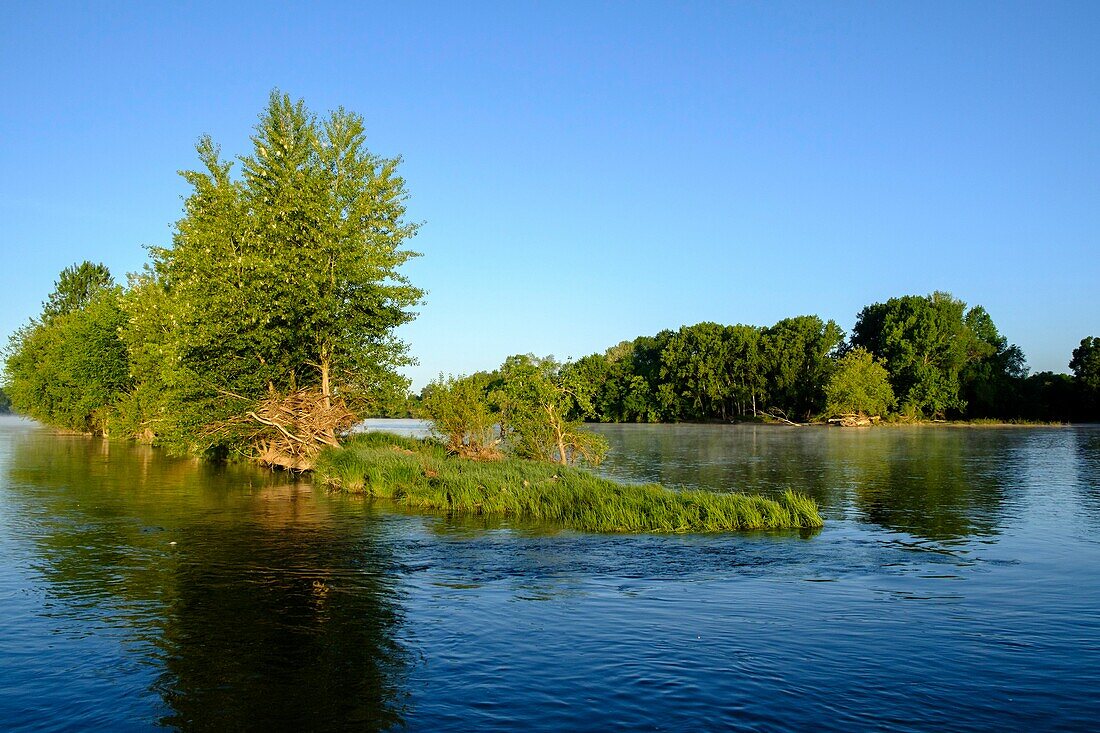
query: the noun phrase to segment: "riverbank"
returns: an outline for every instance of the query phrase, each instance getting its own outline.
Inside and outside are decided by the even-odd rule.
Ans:
[[[354,436],[340,448],[325,450],[318,459],[314,474],[315,481],[342,490],[392,500],[407,507],[461,514],[510,516],[556,523],[566,528],[594,532],[645,532],[672,533],[815,528],[823,525],[815,500],[789,491],[777,500],[755,495],[706,491],[673,491],[654,484],[622,484],[576,468],[515,459],[481,463],[447,455],[442,447],[425,440],[374,432]]]

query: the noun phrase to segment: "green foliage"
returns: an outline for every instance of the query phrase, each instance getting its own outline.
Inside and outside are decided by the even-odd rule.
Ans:
[[[1011,418],[1020,416],[1022,381],[1028,376],[1023,354],[1018,346],[1012,345],[1000,334],[986,310],[980,306],[975,306],[966,313],[964,321],[973,338],[968,362],[960,374],[960,394],[966,404],[969,417],[986,417]]]
[[[824,322],[817,316],[800,316],[782,320],[762,333],[763,357],[769,388],[769,405],[789,415],[808,417],[820,411],[823,405],[825,385],[833,368],[832,355],[843,340],[845,334],[834,321]]]
[[[1047,421],[1087,421],[1097,419],[1098,415],[1092,411],[1079,383],[1075,378],[1067,374],[1057,374],[1050,372],[1040,372],[1030,375],[1019,383],[1019,399],[1016,416],[1030,420]]]
[[[1074,349],[1069,366],[1073,372],[1075,385],[1081,396],[1080,410],[1084,415],[1084,419],[1091,420],[1100,420],[1100,337],[1087,337],[1082,339],[1079,346]]]
[[[87,260],[79,264],[71,266],[63,270],[55,284],[55,288],[44,305],[41,320],[48,321],[55,317],[71,313],[85,308],[98,293],[113,287],[114,283],[109,269],[104,264],[93,264]]]
[[[323,452],[316,467],[316,478],[328,485],[393,501],[408,507],[459,514],[494,515],[541,521],[582,531],[607,532],[718,532],[738,530],[810,528],[823,524],[814,500],[788,491],[777,500],[741,494],[694,491],[674,492],[656,485],[624,485],[566,466],[514,459],[490,463],[474,462],[447,455],[442,446],[381,434],[354,436],[344,447]]]
[[[488,390],[492,376],[483,372],[461,378],[440,376],[422,391],[419,414],[430,421],[434,433],[443,439],[448,451],[462,456],[484,458],[499,457],[497,430],[498,414],[489,404]]]
[[[702,323],[619,344],[603,353],[586,356],[570,367],[591,390],[593,408],[583,416],[603,421],[737,420],[767,414],[806,420],[826,408],[825,388],[844,349],[865,348],[884,363],[903,415],[914,420],[930,417],[960,416],[1010,418],[1045,412],[1034,405],[1038,393],[1025,385],[1027,374],[1023,352],[1000,334],[985,308],[972,307],[940,291],[929,296],[906,296],[868,306],[860,313],[849,344],[843,345],[844,334],[837,324],[811,315],[784,319],[770,327]]]
[[[1073,350],[1069,367],[1073,372],[1076,380],[1085,388],[1095,393],[1100,393],[1100,337],[1087,337],[1082,339],[1079,346]]]
[[[68,430],[108,434],[112,431],[116,404],[131,386],[126,349],[119,335],[125,320],[119,304],[121,293],[118,288],[101,288],[92,294],[89,300],[74,310],[54,311],[48,319],[33,321],[12,335],[5,357],[5,389],[16,411],[45,423]]]
[[[727,392],[729,381],[727,377],[727,346],[724,327],[716,323],[707,322],[681,328],[668,342],[662,354],[662,375],[674,388],[665,392],[668,408],[684,416],[699,419],[712,415],[725,413]],[[674,394],[676,402],[668,398]]]
[[[851,346],[864,348],[884,360],[894,389],[904,410],[927,416],[942,417],[949,411],[962,411],[966,404],[960,396],[960,373],[967,364],[989,355],[989,345],[975,336],[965,321],[966,304],[946,293],[936,292],[929,296],[906,296],[865,307],[860,313],[853,331]]]
[[[727,381],[726,388],[726,399],[729,404],[727,412],[743,416],[750,414],[756,416],[759,408],[765,408],[770,389],[768,374],[765,362],[765,335],[763,329],[739,324],[727,327],[724,331]]]
[[[569,464],[585,462],[596,466],[607,452],[607,441],[597,434],[583,430],[581,421],[570,416],[576,414],[587,415],[593,412],[592,385],[581,378],[579,371],[565,368],[551,357],[539,358],[529,355],[516,355],[508,358],[499,371],[499,384],[491,396],[500,409],[501,435],[514,454],[522,458]]]
[[[727,326],[706,322],[619,344],[601,355],[586,356],[571,367],[592,391],[593,410],[585,415],[604,421],[633,421],[734,419],[769,409],[793,415],[810,415],[823,407],[823,387],[832,367],[832,355],[844,334],[833,321],[825,322],[813,315],[782,320],[768,330],[746,325]]]
[[[828,416],[849,415],[882,416],[892,409],[896,401],[888,377],[887,370],[870,352],[857,347],[840,358],[825,388],[826,403],[825,411]]]
[[[208,447],[212,438],[205,426],[238,415],[265,395],[315,387],[329,399],[341,398],[356,412],[379,411],[408,388],[395,369],[409,362],[406,345],[394,337],[394,329],[414,317],[410,309],[422,295],[398,270],[413,254],[401,247],[418,227],[404,221],[405,182],[397,173],[398,159],[379,158],[366,150],[362,117],[340,109],[319,120],[300,102],[274,92],[255,129],[252,154],[242,157],[242,175],[235,179],[215,144],[205,136],[196,147],[203,168],[182,173],[192,188],[171,247],[151,249],[152,270],[135,284],[133,301],[127,308],[135,334],[157,334],[152,343],[136,337],[129,341],[141,374],[154,382],[148,396],[154,414],[144,416],[163,436],[190,449]]]
[[[592,410],[585,416],[601,421],[624,422],[659,422],[663,416],[657,393],[660,370],[660,355],[671,332],[664,332],[655,338],[641,337],[632,342],[624,341],[601,354],[590,355],[564,367],[576,372],[575,378],[590,387]]]
[[[4,390],[0,388],[0,414],[11,414],[11,401]]]
[[[170,246],[150,248],[151,262],[143,274],[132,276],[125,294],[113,287],[107,268],[86,262],[63,271],[39,318],[14,336],[7,358],[7,385],[16,407],[45,422],[78,430],[107,430],[107,426],[187,452],[227,452],[260,437],[255,428],[240,423],[262,401],[290,394],[320,394],[321,400],[297,400],[328,420],[344,421],[343,415],[385,411],[404,399],[408,383],[396,370],[409,362],[406,345],[394,336],[395,328],[409,321],[421,294],[399,270],[413,254],[403,247],[418,227],[405,221],[405,189],[396,158],[380,158],[367,150],[362,118],[341,108],[320,119],[289,97],[274,91],[256,126],[251,153],[241,158],[241,173],[236,177],[212,140],[204,136],[197,145],[200,169],[181,173],[191,188]],[[322,442],[335,442],[337,427],[321,428]]]

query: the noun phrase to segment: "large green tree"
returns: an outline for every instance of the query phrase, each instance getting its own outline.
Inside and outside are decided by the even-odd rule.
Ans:
[[[864,348],[885,362],[892,386],[903,409],[916,414],[941,417],[952,411],[961,411],[966,405],[960,394],[960,374],[966,365],[988,354],[988,345],[981,344],[965,322],[966,304],[947,293],[937,292],[927,296],[904,296],[868,306],[862,310],[853,329],[851,346]]]
[[[493,399],[500,411],[501,436],[518,457],[568,464],[583,462],[594,465],[600,463],[607,451],[607,441],[601,436],[584,430],[581,421],[572,416],[592,413],[592,385],[578,378],[578,372],[568,369],[551,357],[539,358],[529,354],[509,357],[501,367]]]
[[[1100,419],[1100,337],[1087,337],[1082,339],[1078,347],[1074,349],[1069,366],[1074,374],[1074,382],[1081,395],[1081,412],[1086,420],[1095,420]]]
[[[662,365],[661,373],[666,385],[665,399],[669,407],[679,413],[677,417],[704,419],[716,416],[727,417],[727,400],[731,386],[727,371],[727,350],[729,345],[725,337],[725,327],[712,321],[688,326],[684,326],[669,339],[661,355]]]
[[[443,440],[448,452],[465,457],[481,459],[492,459],[501,457],[500,440],[497,429],[500,414],[494,410],[489,398],[489,387],[495,376],[483,371],[468,376],[460,377],[441,375],[422,390],[418,414],[430,421],[434,433]]]
[[[834,366],[831,357],[844,338],[844,333],[834,321],[823,322],[818,316],[800,316],[782,320],[764,331],[762,338],[763,359],[770,391],[769,405],[789,415],[808,417],[822,409],[824,402],[824,388]]]
[[[764,365],[762,330],[753,326],[739,324],[732,326],[727,326],[724,331],[726,365],[725,374],[728,384],[726,392],[727,399],[730,403],[729,411],[742,416],[750,414],[756,416],[761,408],[765,407],[768,383]]]
[[[109,270],[104,264],[85,261],[66,268],[60,273],[54,289],[43,306],[42,321],[48,321],[57,316],[64,315],[84,308],[96,294],[113,286],[114,282]]]
[[[871,416],[883,416],[893,407],[896,401],[884,366],[867,351],[857,347],[840,358],[825,387],[825,412],[829,417],[850,415]]]
[[[1085,337],[1074,350],[1069,365],[1074,374],[1075,379],[1084,387],[1089,390],[1100,393],[1100,337]]]
[[[422,292],[410,284],[399,268],[414,254],[403,247],[418,226],[405,220],[405,183],[397,172],[400,159],[375,156],[366,148],[363,118],[341,108],[320,119],[287,95],[273,92],[252,136],[252,152],[240,159],[242,173],[237,177],[210,137],[200,139],[197,148],[201,169],[182,173],[192,188],[170,247],[153,247],[151,271],[130,311],[135,331],[160,333],[154,355],[141,343],[134,343],[142,361],[160,373],[168,414],[181,414],[180,422],[161,427],[192,448],[241,440],[244,433],[209,431],[209,424],[225,424],[235,416],[253,413],[257,401],[302,390],[315,390],[326,406],[338,399],[358,414],[408,386],[395,369],[409,362],[406,345],[395,337],[394,328],[410,320]],[[148,363],[159,356],[173,360],[167,369]]]
[[[960,395],[965,402],[967,415],[971,417],[1020,417],[1023,381],[1027,375],[1027,368],[1022,350],[1002,336],[988,313],[982,306],[973,306],[965,315],[964,322],[972,337],[967,363],[960,373]]]

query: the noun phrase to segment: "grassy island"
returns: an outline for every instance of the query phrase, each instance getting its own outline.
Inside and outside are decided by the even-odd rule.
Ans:
[[[344,446],[327,450],[319,456],[315,470],[316,480],[332,487],[392,500],[407,507],[463,514],[510,516],[551,522],[580,531],[609,532],[652,532],[673,533],[820,527],[823,523],[813,499],[788,491],[777,500],[744,494],[670,490],[658,485],[626,485],[571,467],[513,458],[483,463],[448,455],[443,446],[432,442],[383,433],[368,433],[352,437]]]

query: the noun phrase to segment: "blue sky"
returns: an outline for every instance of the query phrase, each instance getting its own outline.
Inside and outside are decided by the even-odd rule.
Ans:
[[[1004,334],[1024,349],[1033,370],[1066,371],[1071,351],[1084,336],[1100,334],[1100,3],[447,3],[330,3],[322,6],[255,3],[10,4],[0,31],[0,337],[36,313],[61,268],[84,259],[103,261],[120,277],[145,262],[143,245],[168,243],[186,188],[175,171],[195,166],[194,141],[209,132],[228,154],[240,154],[271,88],[279,87],[320,113],[341,104],[366,116],[371,150],[403,157],[410,217],[424,223],[408,275],[429,293],[416,321],[401,331],[421,365],[408,371],[418,387],[437,373],[492,368],[513,352],[579,357],[635,336],[704,320],[768,325],[783,317],[813,312],[850,329],[861,306],[897,295],[945,290],[987,308]]]

